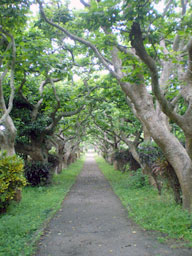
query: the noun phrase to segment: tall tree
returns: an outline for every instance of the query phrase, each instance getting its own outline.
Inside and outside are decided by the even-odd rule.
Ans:
[[[22,28],[23,28],[26,20],[25,14],[29,11],[29,2],[25,1],[17,1],[15,4],[15,1],[1,1],[0,6],[1,17],[0,20],[0,73],[1,71],[0,80],[0,142],[0,150],[6,150],[8,155],[12,155],[15,154],[14,146],[16,134],[16,129],[10,114],[12,110],[15,90],[15,77],[16,55],[17,49],[15,39],[17,37],[17,33],[20,33]],[[6,101],[5,92],[6,86],[10,86],[9,95]]]
[[[181,96],[185,99],[188,106],[185,111],[185,115],[180,116],[176,111],[175,104],[180,96],[168,100],[164,95],[167,90],[166,83],[171,87],[173,83],[172,78],[176,77],[177,81],[181,81],[178,75],[172,68],[170,73],[167,67],[176,59],[167,53],[166,42],[174,53],[178,40],[178,32],[183,31],[183,28],[189,28],[189,17],[186,12],[186,8],[189,3],[181,1],[182,5],[180,13],[173,13],[173,7],[179,7],[180,1],[169,1],[162,16],[156,11],[153,4],[149,1],[102,1],[98,3],[92,0],[85,12],[78,17],[78,22],[81,26],[83,33],[77,35],[66,25],[55,23],[47,18],[43,10],[42,2],[38,0],[42,16],[47,23],[61,31],[71,39],[85,45],[94,53],[98,60],[117,80],[125,93],[137,116],[147,129],[152,137],[161,148],[166,157],[174,168],[180,182],[183,195],[183,207],[191,211],[192,209],[192,163],[190,151],[190,133],[183,121],[187,123],[189,128],[191,125],[190,97]],[[178,51],[176,58],[180,63],[183,61],[185,69],[187,67],[185,79],[185,85],[187,81],[189,91],[191,86],[191,41],[188,33],[184,33],[179,41],[182,48],[184,52]],[[186,149],[171,132],[167,123],[167,118],[164,113],[181,127],[186,135]],[[152,86],[152,90],[156,100],[154,100],[148,88],[149,84]],[[177,25],[173,21],[173,16],[178,18]],[[163,93],[160,85],[160,81],[165,89]],[[156,46],[161,42],[160,48]],[[87,29],[90,33],[85,33]],[[160,30],[159,35],[156,30]],[[171,33],[172,37],[168,37]],[[188,66],[186,62],[188,58]]]

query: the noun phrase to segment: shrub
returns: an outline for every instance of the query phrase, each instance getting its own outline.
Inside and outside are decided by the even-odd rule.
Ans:
[[[156,177],[160,176],[167,180],[169,187],[173,190],[175,201],[176,203],[181,204],[182,202],[182,196],[181,187],[177,176],[173,168],[170,164],[166,159],[158,159],[160,160],[156,160],[156,161],[153,165],[152,172],[154,177],[154,174]]]
[[[11,156],[7,156],[5,152],[0,152],[0,212],[6,209],[6,208],[11,200],[14,199],[16,192],[26,185],[26,180],[23,175],[23,165],[24,167],[23,161],[21,158],[15,155]]]
[[[141,144],[139,148],[139,153],[141,161],[147,166],[156,184],[159,193],[161,196],[161,192],[163,183],[168,183],[168,187],[172,189],[174,194],[175,202],[181,204],[182,202],[182,197],[180,184],[176,174],[173,168],[163,154],[161,150],[157,145],[153,144]]]
[[[57,155],[51,154],[48,155],[48,160],[49,164],[52,168],[56,167],[59,163],[59,159]]]
[[[118,166],[117,166],[119,170],[123,171],[123,172],[127,170],[136,170],[141,167],[140,166],[138,162],[134,159],[130,151],[128,150],[124,150],[120,151],[117,151],[114,155],[114,160],[116,160],[118,164]],[[127,168],[128,166],[126,165],[129,165],[129,168]]]
[[[25,166],[25,176],[30,184],[33,186],[36,186],[41,185],[41,186],[49,184],[51,180],[52,175],[51,166],[49,163],[37,162],[38,161],[34,162],[33,161],[31,162],[27,162]]]
[[[157,145],[153,144],[147,144],[143,143],[139,145],[138,152],[141,160],[143,164],[147,164],[151,169],[154,163],[157,159],[161,159],[165,157],[164,156],[161,150]]]
[[[128,187],[131,188],[136,189],[141,188],[145,186],[148,186],[149,184],[147,175],[145,175],[142,173],[142,169],[140,168],[136,171],[132,171],[131,174],[130,178],[128,182]]]

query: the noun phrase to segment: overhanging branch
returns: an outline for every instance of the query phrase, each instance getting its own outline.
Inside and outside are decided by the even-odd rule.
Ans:
[[[37,0],[38,3],[40,7],[40,11],[43,18],[47,23],[63,32],[65,34],[71,39],[75,41],[77,41],[87,46],[93,50],[93,51],[99,59],[106,69],[108,69],[112,75],[118,79],[122,78],[113,70],[113,69],[105,59],[95,45],[90,42],[89,41],[75,35],[71,33],[66,29],[53,22],[47,18],[44,12],[42,4],[40,0]]]
[[[132,45],[135,49],[137,54],[142,61],[146,64],[150,71],[152,80],[152,89],[154,94],[158,100],[161,105],[163,112],[168,116],[174,121],[179,124],[181,124],[183,120],[181,116],[179,115],[173,110],[174,108],[166,99],[164,96],[159,84],[159,77],[158,72],[155,61],[153,60],[151,56],[149,56],[145,49],[142,36],[142,32],[140,27],[140,23],[134,22],[132,26],[130,36],[130,40]]]

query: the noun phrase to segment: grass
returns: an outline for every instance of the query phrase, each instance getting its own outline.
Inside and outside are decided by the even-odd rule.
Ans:
[[[22,201],[18,204],[13,202],[9,207],[7,213],[0,216],[0,256],[26,256],[31,255],[34,251],[34,245],[42,233],[43,229],[45,225],[49,220],[60,208],[63,200],[69,190],[74,183],[78,174],[82,168],[84,161],[81,159],[76,162],[72,164],[65,170],[60,174],[54,177],[52,185],[45,187],[27,187],[23,189],[22,196]]]
[[[122,173],[114,170],[112,166],[105,162],[104,159],[96,157],[98,158],[96,160],[101,170],[105,176],[109,181],[114,191],[121,200],[123,205],[128,209],[128,213],[131,218],[138,224],[147,230],[153,230],[162,232],[160,234],[159,241],[162,242],[169,240],[172,244],[173,247],[177,247],[182,246],[192,247],[192,216],[186,211],[182,210],[180,206],[175,204],[172,194],[168,191],[164,191],[162,196],[159,196],[156,189],[148,185],[143,185],[141,181],[141,174],[135,175],[130,175],[130,172],[126,173]]]

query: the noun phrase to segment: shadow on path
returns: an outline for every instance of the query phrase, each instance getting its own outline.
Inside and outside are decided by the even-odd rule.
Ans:
[[[166,245],[158,243],[156,239],[147,232],[141,230],[127,218],[127,212],[119,200],[113,192],[108,182],[100,171],[94,159],[92,154],[88,154],[84,167],[75,184],[66,198],[61,209],[50,222],[45,232],[40,241],[36,256],[123,256],[192,256],[192,250],[188,249],[171,249]]]

